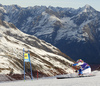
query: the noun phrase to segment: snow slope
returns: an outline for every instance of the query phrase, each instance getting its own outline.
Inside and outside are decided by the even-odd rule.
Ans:
[[[37,80],[36,79],[34,80],[20,81],[8,82],[0,83],[0,86],[100,86],[100,71],[94,71],[93,73],[97,75],[93,77],[76,78],[66,79],[60,79],[52,78],[52,77],[48,79],[42,79],[44,78]]]
[[[65,59],[66,57],[60,50],[50,44],[45,42],[46,41],[40,40],[34,36],[28,35],[22,32],[16,28],[13,24],[5,22],[0,20],[0,60],[0,74],[23,74],[23,47],[27,52],[28,50],[30,51],[32,68],[34,72],[37,71],[47,76],[53,76],[57,74],[68,73],[73,72],[73,70],[70,66],[73,62],[71,60],[67,59]],[[30,67],[28,63],[26,63],[26,72],[29,72]]]

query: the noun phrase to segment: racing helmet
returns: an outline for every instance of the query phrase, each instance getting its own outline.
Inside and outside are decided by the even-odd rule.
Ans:
[[[85,62],[81,59],[79,59],[75,62],[79,63],[80,62]]]

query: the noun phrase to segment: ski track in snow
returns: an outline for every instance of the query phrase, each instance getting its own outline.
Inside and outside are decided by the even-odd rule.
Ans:
[[[97,75],[92,77],[77,78],[62,79],[56,79],[55,77],[43,78],[36,80],[38,79],[28,80],[23,81],[25,80],[20,81],[16,81],[6,82],[2,82],[1,81],[0,86],[100,86],[100,71],[94,71],[93,73]]]

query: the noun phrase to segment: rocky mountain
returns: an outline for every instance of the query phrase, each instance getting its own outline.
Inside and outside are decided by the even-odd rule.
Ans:
[[[26,51],[27,53],[28,49],[30,52],[32,68],[33,72],[33,76],[36,77],[36,73],[38,70],[39,76],[39,77],[44,75],[45,76],[53,76],[59,74],[65,73],[69,73],[73,72],[73,70],[71,66],[69,65],[73,63],[70,57],[69,57],[64,54],[58,49],[50,44],[31,35],[28,35],[22,32],[15,27],[12,23],[8,23],[4,21],[0,20],[0,60],[0,75],[2,74],[6,74],[11,75],[15,77],[16,74],[23,74],[23,47]],[[26,73],[30,73],[30,68],[29,63],[25,63],[26,67]],[[0,80],[1,82],[1,78]],[[17,76],[18,78],[18,75]]]
[[[80,58],[91,64],[96,63],[96,64],[100,63],[100,58],[99,60],[100,54],[100,34],[99,36],[100,30],[100,12],[95,10],[94,8],[88,5],[85,5],[85,6],[78,9],[70,8],[53,7],[51,6],[48,7],[44,6],[38,6],[22,8],[22,7],[15,5],[11,5],[7,6],[3,5],[0,5],[0,19],[4,20],[5,21],[13,23],[18,29],[28,34],[34,35],[35,36],[47,42],[52,44],[57,47],[63,52],[75,60],[79,59]]]

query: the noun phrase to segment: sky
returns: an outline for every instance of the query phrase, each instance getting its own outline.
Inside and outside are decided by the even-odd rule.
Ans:
[[[77,9],[80,7],[82,7],[86,5],[87,4],[91,6],[95,9],[99,11],[100,11],[100,0],[0,0],[0,3],[3,5],[9,5],[16,4],[22,7],[34,6],[37,5],[41,6],[41,5],[45,6],[49,7],[47,6],[61,7],[69,7]]]

